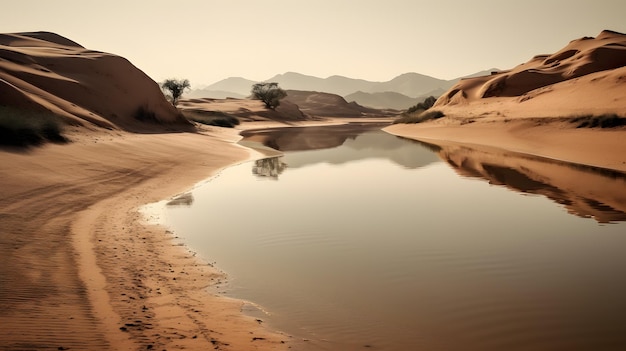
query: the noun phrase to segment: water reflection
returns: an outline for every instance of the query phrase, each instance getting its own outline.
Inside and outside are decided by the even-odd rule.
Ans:
[[[273,128],[261,130],[243,131],[241,134],[245,141],[253,141],[260,142],[266,146],[283,152],[290,151],[315,150],[338,147],[345,143],[347,139],[354,139],[361,134],[368,131],[375,131],[389,124],[365,123],[352,123],[350,124],[331,126],[309,127]]]
[[[288,164],[282,162],[282,157],[271,157],[273,158],[268,158],[256,160],[253,165],[252,172],[255,175],[261,177],[265,177],[273,179],[278,179],[278,176],[284,171]]]
[[[194,198],[192,193],[184,193],[174,198],[168,202],[167,202],[166,206],[190,206],[194,203]]]
[[[280,128],[271,130],[255,131],[250,131],[243,133],[244,137],[243,142],[256,142],[275,149],[286,152],[284,156],[270,158],[254,162],[252,173],[258,176],[277,178],[287,168],[296,169],[321,163],[331,164],[335,165],[361,161],[369,159],[384,159],[389,160],[406,169],[416,169],[439,161],[438,157],[430,150],[431,145],[419,145],[408,143],[401,138],[390,135],[380,130],[380,125],[370,123],[362,125],[348,125],[317,127],[293,128]]]
[[[413,141],[431,148],[461,176],[486,179],[490,184],[503,186],[518,192],[542,195],[565,207],[569,213],[586,218],[593,218],[601,223],[626,221],[626,174],[617,171],[537,157],[493,148],[481,148],[447,144],[443,141],[440,145]]]
[[[476,350],[485,351],[622,350],[626,344],[626,285],[625,222],[605,226],[579,216],[591,216],[602,221],[616,221],[624,217],[624,177],[620,174],[492,150],[414,143],[368,128],[340,133],[341,128],[326,128],[312,131],[323,139],[315,142],[303,129],[290,129],[298,136],[291,145],[283,129],[277,139],[267,134],[249,134],[250,139],[287,148],[299,148],[303,143],[317,148],[286,152],[284,157],[231,167],[195,190],[193,207],[169,206],[166,214],[174,230],[200,255],[230,274],[229,295],[255,302],[272,313],[264,319],[273,327],[310,342],[292,347],[300,351],[339,350]],[[250,172],[262,174],[281,181],[261,181]],[[578,217],[570,215],[554,202],[559,202]],[[543,196],[519,196],[520,192]]]

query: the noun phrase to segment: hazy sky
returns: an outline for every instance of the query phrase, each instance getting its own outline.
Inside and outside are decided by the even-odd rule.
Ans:
[[[526,61],[536,54],[556,52],[571,40],[586,36],[596,36],[604,28],[626,33],[626,0],[620,0],[472,0],[306,0],[226,0],[222,1],[206,0],[149,1],[117,0],[97,1],[75,0],[0,0],[0,32],[51,31],[73,40],[89,49],[114,53],[125,57],[158,82],[166,78],[188,78],[194,86],[209,84],[231,76],[239,76],[254,80],[265,80],[277,74],[292,71],[323,77],[339,75],[376,81],[385,81],[405,72],[416,72],[444,79],[450,79],[494,67],[505,69]]]

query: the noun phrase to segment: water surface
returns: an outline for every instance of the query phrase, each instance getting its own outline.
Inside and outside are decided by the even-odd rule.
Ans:
[[[371,127],[345,127],[287,128],[247,135],[247,141],[260,142],[286,152],[283,156],[233,166],[167,208],[167,221],[194,251],[230,274],[229,295],[258,303],[269,315],[262,317],[268,324],[306,341],[298,349],[308,350],[626,350],[626,224],[626,178],[620,173],[545,160],[510,153],[423,144],[398,138]]]

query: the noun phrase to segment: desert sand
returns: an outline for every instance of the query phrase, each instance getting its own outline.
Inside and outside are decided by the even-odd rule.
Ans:
[[[529,61],[513,68],[486,76],[464,79],[439,98],[432,108],[444,112],[444,118],[413,125],[394,125],[384,130],[397,135],[422,140],[439,141],[488,146],[560,160],[622,171],[626,171],[626,126],[616,126],[609,128],[581,128],[580,117],[610,114],[626,119],[626,35],[610,31],[603,31],[595,38],[587,37],[571,41],[561,50],[553,54],[536,56]]]
[[[281,350],[298,342],[240,311],[245,302],[224,297],[219,292],[226,275],[186,250],[166,228],[147,223],[137,209],[142,205],[175,196],[228,165],[260,156],[254,151],[235,144],[239,130],[203,126],[198,132],[164,98],[157,84],[124,58],[83,48],[75,42],[50,32],[0,34],[0,105],[53,113],[69,124],[66,133],[71,142],[64,145],[49,144],[31,149],[0,148],[0,258],[0,348],[10,350],[110,350],[157,349]],[[622,127],[603,130],[574,128],[569,120],[552,118],[581,113],[626,113],[623,66],[553,81],[527,91],[506,89],[507,84],[515,87],[514,70],[474,81],[464,81],[437,104],[449,117],[419,125],[395,125],[385,129],[391,133],[443,145],[441,155],[452,163],[475,164],[474,173],[489,177],[481,164],[492,162],[493,156],[469,156],[459,144],[469,144],[478,149],[487,146],[626,172],[626,130]],[[241,114],[246,123],[238,129],[287,125],[273,121],[288,116],[292,125],[342,123],[338,121],[301,122],[303,116],[297,106],[286,104],[280,114],[262,115],[259,101],[208,101],[198,100],[181,101],[181,109],[202,111],[209,104],[221,104],[219,110]],[[607,42],[609,49],[622,50],[620,36],[608,31],[595,39]],[[580,53],[594,52],[595,38],[571,43]],[[578,55],[568,51],[549,63],[555,68]],[[577,183],[551,179],[549,183],[562,188],[575,188]],[[624,199],[603,193],[618,209]],[[583,203],[570,210],[595,215]],[[535,58],[546,65],[551,57]],[[531,162],[531,171],[544,166]],[[500,159],[510,160],[505,152]]]
[[[155,135],[140,135],[121,132],[71,135],[74,142],[69,145],[49,145],[30,151],[1,151],[0,157],[2,164],[0,190],[0,227],[1,283],[0,343],[3,349],[53,349],[62,348],[86,350],[179,349],[274,350],[283,348],[290,337],[267,330],[263,324],[241,313],[243,302],[219,296],[219,292],[206,291],[209,286],[225,279],[223,273],[197,258],[177,242],[165,228],[147,224],[138,211],[139,206],[173,196],[228,165],[248,159],[251,152],[232,143],[240,138],[234,131],[224,132],[216,128],[203,134],[176,133]]]
[[[23,111],[57,115],[63,122],[69,143],[27,148],[0,147],[0,258],[0,348],[4,350],[101,350],[168,349],[273,350],[286,348],[290,337],[271,331],[261,322],[240,312],[245,302],[222,297],[219,289],[226,276],[187,250],[164,228],[147,223],[138,210],[140,206],[174,196],[229,165],[259,155],[233,143],[240,139],[236,131],[209,127],[196,129],[166,100],[157,83],[123,57],[91,50],[52,32],[0,34],[0,105]]]

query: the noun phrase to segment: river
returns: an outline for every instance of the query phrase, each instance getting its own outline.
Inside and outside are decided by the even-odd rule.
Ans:
[[[282,151],[284,155],[233,166],[165,206],[166,221],[191,249],[229,274],[225,293],[249,301],[248,312],[296,338],[299,350],[626,350],[626,176],[622,173],[517,154],[500,150],[427,144],[394,137],[376,127],[359,125],[276,129],[245,133],[244,144],[268,146]]]

